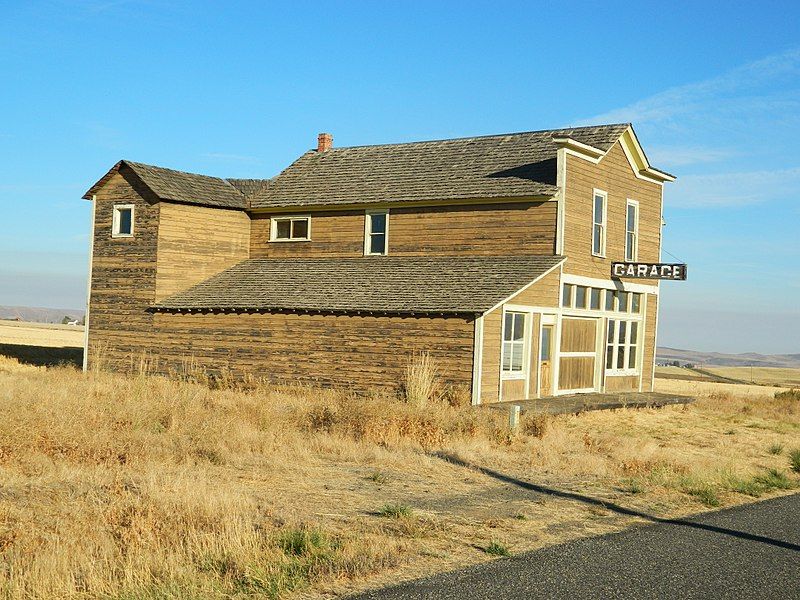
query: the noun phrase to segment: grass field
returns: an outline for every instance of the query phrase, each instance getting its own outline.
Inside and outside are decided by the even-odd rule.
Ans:
[[[504,414],[427,398],[419,391],[414,403],[387,396],[357,397],[341,392],[262,385],[210,387],[145,375],[129,377],[98,372],[83,374],[73,369],[31,367],[0,357],[0,593],[7,598],[170,598],[327,597],[470,564],[579,537],[614,531],[641,520],[609,510],[616,504],[658,516],[677,516],[786,492],[799,484],[791,462],[800,470],[800,399],[773,399],[771,388],[657,381],[663,391],[696,393],[699,402],[685,407],[593,413],[549,418],[524,417],[519,432],[508,431]],[[514,480],[580,494],[574,500],[535,493]]]
[[[796,387],[800,388],[800,369],[786,368],[748,367],[729,367],[707,366],[697,367],[701,372],[691,369],[673,366],[656,366],[656,377],[663,379],[681,379],[689,381],[703,381],[709,379],[709,375],[731,379],[742,383],[789,388]]]
[[[800,369],[787,368],[743,367],[715,367],[704,367],[704,369],[716,375],[729,378],[737,379],[742,381],[755,383],[761,385],[774,385],[786,387],[796,387],[800,388]]]
[[[5,344],[48,347],[82,347],[84,342],[84,330],[82,326],[76,326],[49,324],[32,323],[0,320],[0,344]]]

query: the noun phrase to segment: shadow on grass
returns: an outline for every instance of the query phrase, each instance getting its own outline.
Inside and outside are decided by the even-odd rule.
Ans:
[[[800,545],[763,536],[717,526],[699,522],[685,518],[663,518],[619,505],[615,503],[578,493],[558,489],[521,480],[487,468],[471,464],[451,454],[439,452],[432,455],[453,464],[471,469],[503,482],[515,485],[524,489],[534,492],[602,508],[622,515],[640,518],[651,522],[698,529],[763,543],[794,551],[800,551]]]
[[[83,349],[71,347],[50,347],[10,344],[0,344],[0,354],[9,357],[17,359],[20,363],[38,366],[58,366],[63,365],[81,368],[83,360]]]

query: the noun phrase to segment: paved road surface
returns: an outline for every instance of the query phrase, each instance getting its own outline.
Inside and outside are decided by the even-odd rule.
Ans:
[[[510,600],[540,598],[600,599],[637,598],[693,599],[728,598],[800,599],[800,498],[798,494],[708,514],[697,518],[664,522],[565,544],[358,596],[358,600],[429,599]]]

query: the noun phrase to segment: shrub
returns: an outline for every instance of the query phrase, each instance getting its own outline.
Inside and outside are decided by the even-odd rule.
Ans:
[[[437,365],[428,352],[421,352],[412,356],[406,368],[404,379],[402,383],[403,399],[407,402],[418,407],[425,407],[428,402],[441,399],[442,394],[441,385]]]
[[[715,489],[711,485],[705,484],[700,484],[685,489],[686,493],[692,496],[705,505],[711,507],[717,507],[721,505],[721,502]]]
[[[784,447],[782,444],[778,443],[773,443],[768,449],[769,454],[774,455],[780,455],[783,451]]]
[[[412,516],[413,512],[410,506],[398,504],[386,504],[379,512],[380,516],[388,518],[406,518]]]
[[[800,473],[800,448],[794,448],[789,453],[789,457],[791,468],[794,472]]]
[[[540,439],[543,438],[549,427],[550,423],[550,418],[548,415],[540,414],[532,414],[523,416],[521,427],[523,433]]]
[[[800,401],[800,390],[796,389],[791,389],[784,391],[774,393],[775,400],[779,400]]]
[[[774,469],[768,469],[764,474],[756,476],[754,480],[762,485],[767,489],[791,489],[793,484],[786,474],[773,468]]]
[[[507,547],[497,542],[493,541],[485,549],[484,547],[484,552],[489,555],[505,557],[511,556],[511,553]]]

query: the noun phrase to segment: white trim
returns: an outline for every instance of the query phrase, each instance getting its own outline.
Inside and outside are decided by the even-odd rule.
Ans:
[[[580,389],[571,389],[559,390],[556,395],[566,395],[582,393],[594,393],[598,391],[594,388],[582,388]]]
[[[637,338],[632,344],[631,339],[631,324],[634,320],[624,317],[608,318],[616,323],[612,342],[608,343],[608,334],[607,330],[602,362],[603,367],[606,377],[623,376],[641,376],[644,347],[643,320],[637,320]],[[633,368],[629,367],[629,354],[631,346],[636,347],[636,360]],[[612,361],[612,368],[606,368],[607,351],[610,344],[613,348]],[[625,339],[619,342],[619,322],[626,322]],[[614,365],[618,364],[619,353],[622,349],[623,367],[618,369]]]
[[[639,232],[640,210],[639,201],[628,198],[626,201],[625,228],[625,238],[624,253],[626,262],[638,262],[639,246]],[[635,209],[635,214],[633,234],[634,240],[632,258],[628,259],[628,236],[629,232],[628,227],[628,210],[632,205]]]
[[[660,311],[660,299],[656,296],[656,307],[654,327],[653,344],[653,361],[651,377],[651,392],[654,388],[655,372],[656,366],[658,330],[658,326]],[[647,298],[645,296],[645,302],[648,302]]]
[[[88,371],[89,335],[89,326],[91,299],[92,284],[93,264],[93,255],[95,231],[96,205],[96,195],[93,194],[91,198],[92,206],[92,215],[90,227],[89,246],[89,252],[87,285],[86,308],[84,322],[84,347],[82,367],[83,372]]]
[[[564,257],[560,262],[547,270],[527,284],[506,298],[502,300],[484,312],[483,315],[488,314],[507,303],[511,299],[524,291],[559,267],[561,267],[566,259]]]
[[[557,211],[556,234],[555,253],[558,255],[563,255],[565,251],[565,225],[566,203],[567,162],[566,156],[568,152],[563,148],[557,149],[557,177],[556,184],[559,189],[557,196]]]
[[[554,136],[553,141],[563,149],[572,154],[596,163],[600,161],[607,153],[595,147],[578,141],[567,136]]]
[[[592,278],[584,276],[567,274],[562,274],[562,283],[569,283],[591,287],[598,287],[608,289],[616,289],[622,291],[649,293],[658,295],[659,291],[658,285],[653,285],[638,283],[632,283],[627,281],[619,280]]]
[[[112,238],[130,238],[134,237],[135,221],[135,204],[125,203],[127,204],[114,204],[112,210]],[[130,233],[119,233],[120,221],[120,210],[130,210],[130,214],[131,224]]]
[[[592,224],[591,241],[591,255],[595,257],[606,258],[607,242],[608,199],[608,193],[598,188],[593,188],[591,207]],[[601,229],[600,250],[597,254],[594,249],[595,243],[595,228],[598,224],[595,220],[595,201],[598,196],[603,197],[602,223],[600,223]]]
[[[384,256],[389,254],[389,208],[382,209],[369,209],[365,210],[364,230],[364,256]],[[380,253],[374,253],[370,251],[371,245],[371,237],[374,233],[371,231],[372,215],[385,215],[385,229],[384,236],[385,240],[384,252]]]
[[[670,182],[675,181],[675,177],[652,167],[649,162],[644,152],[632,127],[628,127],[621,135],[619,139],[620,144],[635,176],[640,179],[663,186],[664,182]]]
[[[481,404],[481,386],[482,366],[483,334],[483,316],[478,316],[475,321],[474,343],[473,354],[472,400],[472,404],[477,405]]]
[[[294,242],[311,241],[312,237],[311,222],[311,215],[307,214],[297,214],[295,215],[282,215],[277,217],[273,216],[270,217],[270,237],[269,242],[273,243],[274,242]],[[302,220],[307,220],[307,236],[304,238],[277,238],[277,225],[278,221],[287,221]],[[290,227],[290,236],[291,234],[291,225]]]

